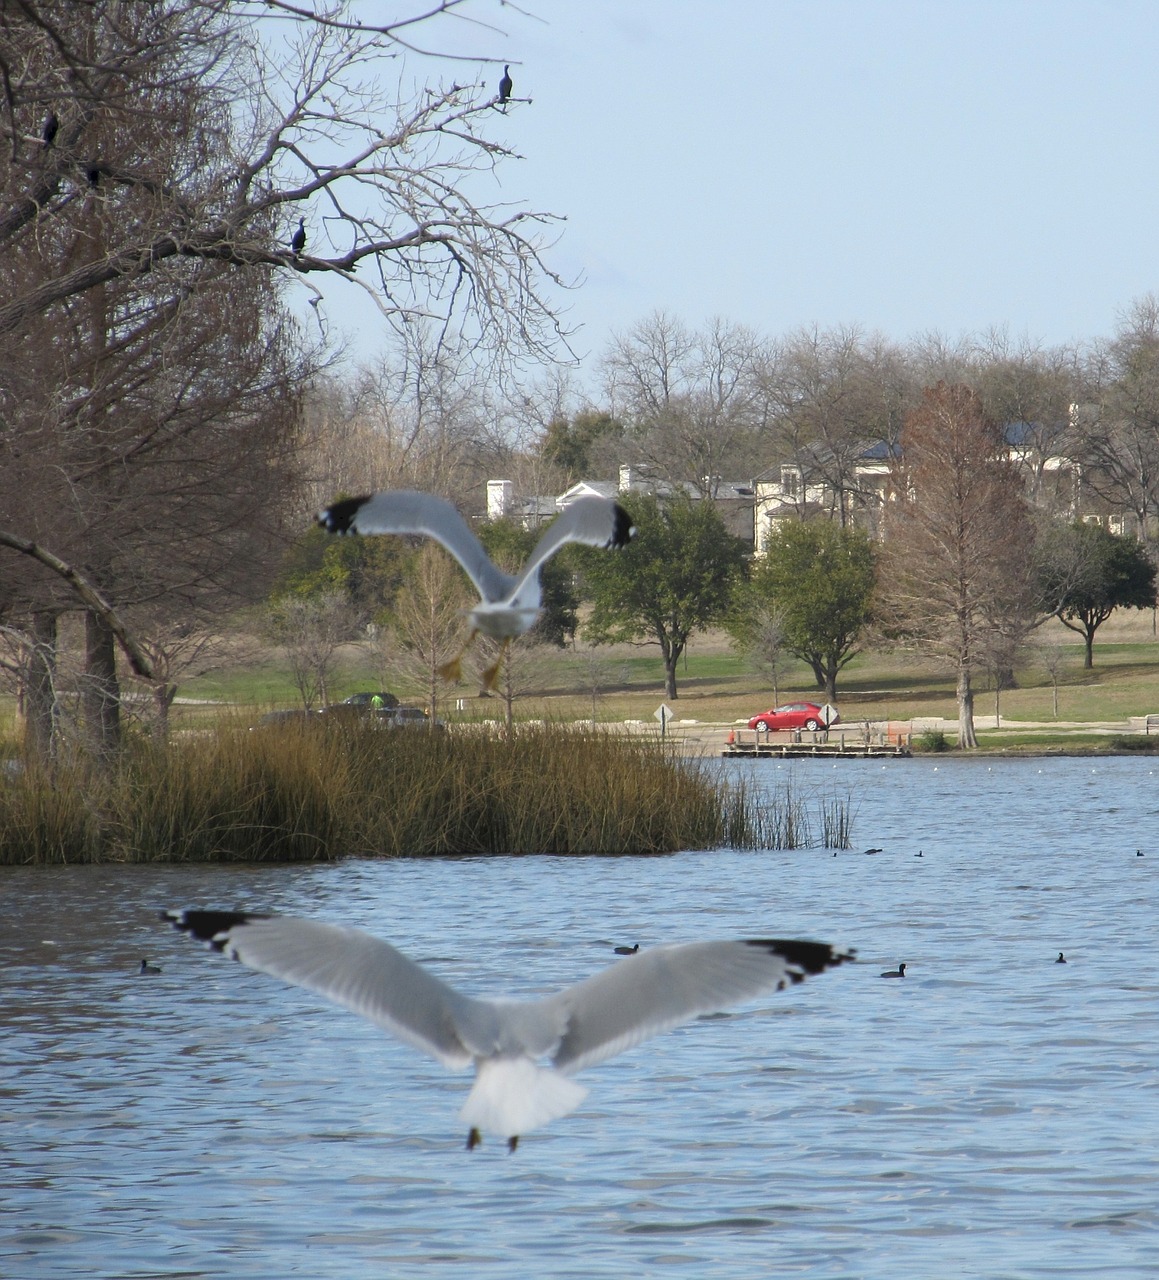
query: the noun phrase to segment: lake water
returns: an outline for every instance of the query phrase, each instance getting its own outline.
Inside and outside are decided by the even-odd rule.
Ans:
[[[755,779],[792,780],[796,793],[852,798],[856,852],[715,852],[642,859],[505,858],[293,867],[0,869],[0,1275],[7,1277],[485,1277],[1081,1277],[1159,1276],[1159,764],[1143,760],[916,761],[727,765]],[[581,1075],[592,1092],[578,1112],[526,1137],[513,1156],[494,1138],[468,1154],[457,1113],[470,1084],[350,1014],[216,956],[156,921],[159,906],[247,906],[363,924],[474,994],[543,992],[577,980],[613,960],[612,945],[730,936],[803,936],[857,946],[862,962],[668,1034]],[[902,960],[909,968],[903,982],[878,977]],[[144,955],[164,972],[137,977]]]

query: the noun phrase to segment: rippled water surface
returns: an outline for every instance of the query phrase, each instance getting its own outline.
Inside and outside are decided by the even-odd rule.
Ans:
[[[629,1277],[1153,1277],[1159,1273],[1159,767],[1127,759],[989,762],[744,763],[754,780],[792,778],[796,793],[852,798],[856,851],[690,853],[653,859],[504,859],[295,867],[0,870],[0,1275],[15,1277]],[[364,924],[472,993],[535,993],[577,980],[612,960],[611,945],[738,935],[808,936],[857,946],[862,960],[724,1016],[702,1019],[583,1074],[592,1094],[577,1113],[527,1137],[512,1157],[497,1140],[468,1155],[457,1113],[469,1084],[355,1017],[209,953],[156,922],[158,906],[242,905]],[[909,966],[903,982],[877,976],[901,960]],[[143,955],[164,972],[137,977]]]

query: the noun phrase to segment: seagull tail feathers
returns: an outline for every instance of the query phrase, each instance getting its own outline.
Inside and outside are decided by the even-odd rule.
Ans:
[[[539,1066],[526,1057],[482,1059],[478,1063],[475,1083],[460,1113],[461,1119],[471,1127],[506,1138],[522,1135],[574,1111],[582,1102],[589,1090],[550,1068]]]

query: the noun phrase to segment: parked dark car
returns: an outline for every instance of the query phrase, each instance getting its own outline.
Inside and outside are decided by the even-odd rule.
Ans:
[[[365,713],[387,711],[399,707],[399,700],[397,696],[387,691],[367,692],[354,693],[338,703],[328,705],[323,710],[328,713]]]
[[[804,728],[812,731],[826,727],[825,710],[820,706],[810,702],[802,702],[793,704],[786,704],[759,714],[750,719],[748,723],[748,728],[768,731]],[[830,708],[834,712],[828,722],[831,725],[839,722],[840,718],[836,711]]]
[[[258,728],[281,728],[298,727],[312,722],[319,713],[298,708],[271,711],[263,714],[254,725],[250,726],[251,730]]]
[[[384,713],[382,718],[385,723],[393,727],[430,728],[441,729],[445,727],[443,721],[437,719],[432,723],[428,713],[419,708],[405,707],[400,706]]]

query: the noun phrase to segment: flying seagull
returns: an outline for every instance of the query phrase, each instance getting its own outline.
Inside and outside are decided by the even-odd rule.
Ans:
[[[504,74],[499,83],[498,92],[498,100],[500,105],[506,105],[513,91],[513,82],[509,72],[509,65],[505,65]]]
[[[472,630],[459,655],[439,669],[443,678],[457,682],[461,677],[461,658],[479,632],[503,643],[498,660],[483,673],[483,687],[493,689],[507,644],[533,627],[541,607],[540,569],[565,543],[576,542],[591,546],[616,549],[624,547],[636,532],[628,513],[614,500],[593,496],[580,497],[568,505],[544,532],[518,578],[497,569],[458,511],[447,500],[420,492],[400,490],[355,497],[333,503],[316,515],[317,522],[330,533],[424,535],[438,541],[463,567],[481,596],[479,604],[467,611]]]
[[[363,1016],[453,1069],[475,1068],[475,1082],[460,1114],[469,1128],[468,1149],[478,1145],[482,1130],[505,1138],[514,1152],[519,1136],[576,1110],[588,1091],[570,1077],[690,1019],[799,982],[855,955],[819,942],[769,939],[718,941],[666,945],[643,951],[551,996],[537,1000],[475,999],[459,993],[385,942],[360,929],[306,919],[210,910],[162,911],[162,918],[247,966],[320,994]]]

